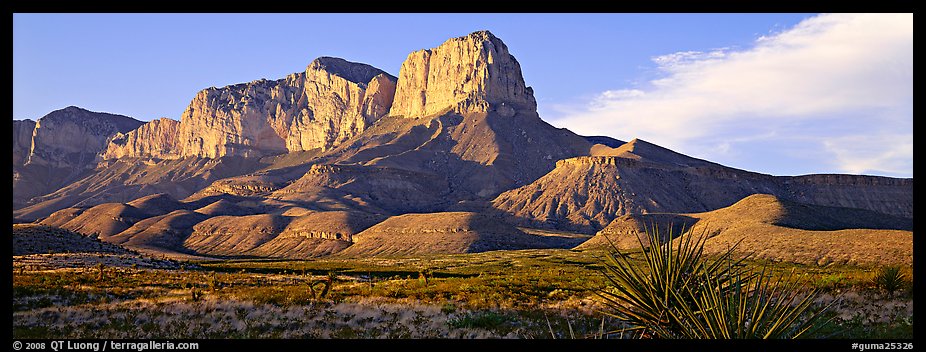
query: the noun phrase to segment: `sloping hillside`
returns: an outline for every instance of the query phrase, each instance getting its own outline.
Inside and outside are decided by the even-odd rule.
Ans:
[[[772,194],[781,198],[809,204],[865,209],[891,215],[912,218],[912,179],[898,179],[870,176],[842,175],[812,175],[789,177],[779,177],[740,170],[689,157],[635,138],[616,149],[597,144],[591,151],[593,156],[578,157],[559,161],[555,169],[529,185],[502,193],[492,203],[494,207],[509,215],[518,224],[574,230],[589,233],[601,229],[614,219],[627,214],[705,212],[728,206],[747,196],[754,194]]]
[[[354,244],[338,254],[346,256],[393,256],[426,254],[469,253],[506,249],[543,248],[549,246],[542,236],[529,235],[508,224],[477,213],[461,212],[445,212],[441,213],[407,214],[392,217],[354,236]]]
[[[740,254],[753,253],[757,259],[824,265],[833,263],[859,265],[911,264],[913,252],[912,220],[904,218],[889,216],[866,210],[809,205],[780,199],[771,195],[757,194],[745,198],[729,207],[703,213],[626,215],[617,219],[576,249],[595,249],[610,248],[611,244],[624,249],[639,248],[638,236],[642,236],[644,229],[658,227],[662,234],[671,226],[675,228],[674,236],[698,236],[705,233],[710,236],[705,245],[707,253],[719,253],[735,245]]]

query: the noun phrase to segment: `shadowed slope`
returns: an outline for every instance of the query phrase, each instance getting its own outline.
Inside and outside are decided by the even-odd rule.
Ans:
[[[135,159],[120,159],[114,162],[102,163],[93,173],[50,194],[33,199],[33,204],[13,212],[14,218],[33,220],[45,217],[58,210],[70,207],[89,207],[103,203],[126,202],[148,195],[165,193],[176,199],[183,199],[215,181],[227,177],[244,174],[259,168],[262,164],[256,159],[248,159],[237,157],[226,157],[218,159],[200,159],[192,158],[155,161]]]
[[[477,213],[459,212],[442,212],[444,213],[408,214],[392,217],[354,236],[354,244],[340,253],[346,256],[360,256],[411,255],[449,253],[472,253],[492,250],[538,248],[544,247],[542,240],[537,236],[528,235],[514,227]]]
[[[576,248],[581,249],[608,248],[612,242],[619,248],[631,249],[640,247],[635,237],[641,235],[644,226],[649,228],[658,227],[662,234],[672,224],[677,234],[683,224],[689,230],[684,236],[698,235],[706,230],[710,236],[705,245],[705,250],[711,253],[720,253],[739,243],[737,249],[742,253],[754,253],[756,258],[771,260],[823,265],[832,263],[858,265],[912,264],[912,221],[905,218],[895,217],[859,209],[808,205],[780,199],[771,195],[757,194],[745,198],[731,206],[709,212],[688,214],[661,214],[627,215],[615,220],[592,238]]]
[[[235,256],[244,254],[277,236],[291,219],[279,215],[259,214],[260,215],[237,216],[216,216],[195,225],[192,233],[183,243],[184,247],[201,254],[221,256]]]
[[[13,141],[14,145],[13,162],[13,207],[17,209],[29,204],[30,199],[52,192],[91,173],[96,163],[96,154],[105,148],[108,139],[117,134],[130,131],[140,126],[142,122],[126,116],[90,111],[72,106],[53,111],[34,122],[29,120],[13,123]]]
[[[107,275],[113,275],[112,267],[140,267],[170,269],[176,269],[179,265],[175,262],[150,258],[123,247],[59,228],[33,224],[14,224],[12,228],[13,262],[13,267],[17,269],[24,268],[31,270],[53,270],[61,268],[94,268],[96,272],[105,269]]]
[[[785,199],[812,204],[866,209],[896,216],[912,217],[912,180],[870,176],[840,175],[812,175],[789,177],[779,177],[740,170],[686,156],[641,140],[635,139],[617,148],[595,145],[591,150],[592,156],[574,158],[558,161],[556,169],[529,185],[502,193],[492,203],[494,207],[510,215],[519,224],[591,232],[602,228],[615,218],[628,214],[705,212],[728,206],[751,194],[773,194]]]
[[[349,246],[354,235],[385,219],[385,216],[349,211],[332,211],[328,212],[316,212],[294,218],[279,235],[254,249],[251,253],[258,256],[297,259],[305,259],[332,254],[340,251]]]
[[[152,217],[139,221],[129,228],[107,239],[110,242],[117,243],[127,247],[143,249],[150,251],[166,250],[175,251],[185,251],[182,247],[183,242],[192,232],[193,226],[207,219],[208,216],[186,210],[177,210],[166,214]]]
[[[90,208],[82,212],[60,226],[62,228],[89,236],[96,236],[105,241],[110,237],[129,228],[135,223],[150,216],[150,215],[130,205],[119,203],[105,203]],[[49,222],[40,222],[44,225],[51,225],[61,222],[53,219],[61,218],[65,215],[56,215],[51,217]],[[72,211],[67,209],[62,211],[68,214],[72,214]]]

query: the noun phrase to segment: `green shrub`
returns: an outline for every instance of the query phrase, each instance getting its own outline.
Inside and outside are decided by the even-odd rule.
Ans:
[[[886,267],[882,267],[876,274],[873,280],[875,285],[880,289],[885,290],[888,294],[889,297],[893,297],[896,292],[906,287],[908,283],[906,276],[901,270],[901,267],[897,266],[888,266]]]
[[[774,281],[764,268],[758,272],[746,268],[743,262],[746,258],[734,258],[735,245],[711,260],[704,255],[704,245],[710,232],[681,231],[679,236],[660,236],[658,229],[646,229],[650,246],[642,252],[642,265],[634,264],[629,255],[613,246],[606,256],[602,271],[609,284],[598,292],[607,306],[605,314],[627,322],[630,326],[617,332],[637,332],[639,337],[661,338],[796,338],[819,326],[824,309],[815,313],[811,311],[813,301],[819,295],[819,289],[807,288],[781,278]],[[640,246],[645,248],[644,241],[638,238]]]
[[[453,318],[448,321],[449,325],[454,328],[480,328],[488,330],[496,330],[501,327],[502,327],[510,320],[506,316],[500,313],[489,311],[484,311],[480,312],[474,312],[458,318]]]

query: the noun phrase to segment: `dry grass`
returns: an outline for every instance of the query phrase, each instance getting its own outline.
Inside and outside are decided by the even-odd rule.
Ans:
[[[100,254],[59,254],[14,257],[13,288],[13,336],[18,338],[167,337],[269,338],[300,337],[516,338],[595,337],[602,325],[601,302],[593,292],[604,284],[597,251],[547,250],[496,251],[468,254],[367,258],[331,258],[311,260],[238,260],[186,263],[182,269],[150,269],[123,261],[123,265],[105,263],[102,281],[93,263],[99,262]],[[852,338],[912,336],[912,296],[902,292],[889,300],[875,290],[872,280],[876,267],[798,265],[783,263],[756,262],[752,265],[770,264],[776,276],[796,271],[798,279],[831,293],[820,303],[852,291],[857,297],[840,306],[835,320],[839,336]],[[308,286],[331,273],[336,274],[329,292],[324,298]],[[73,268],[60,268],[55,258],[69,256],[80,264]],[[605,332],[625,326],[614,319],[604,320]],[[117,255],[101,255],[106,260],[125,260]],[[883,306],[896,313],[884,314]]]

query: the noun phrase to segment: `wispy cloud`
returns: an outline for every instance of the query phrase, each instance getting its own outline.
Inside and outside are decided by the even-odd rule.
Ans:
[[[621,138],[642,138],[684,153],[753,170],[778,174],[825,172],[868,173],[912,177],[913,14],[824,14],[807,19],[789,29],[757,39],[752,47],[744,49],[721,48],[704,52],[688,51],[668,54],[652,58],[662,75],[642,86],[606,91],[581,104],[554,106],[554,123],[582,134],[605,134]]]

